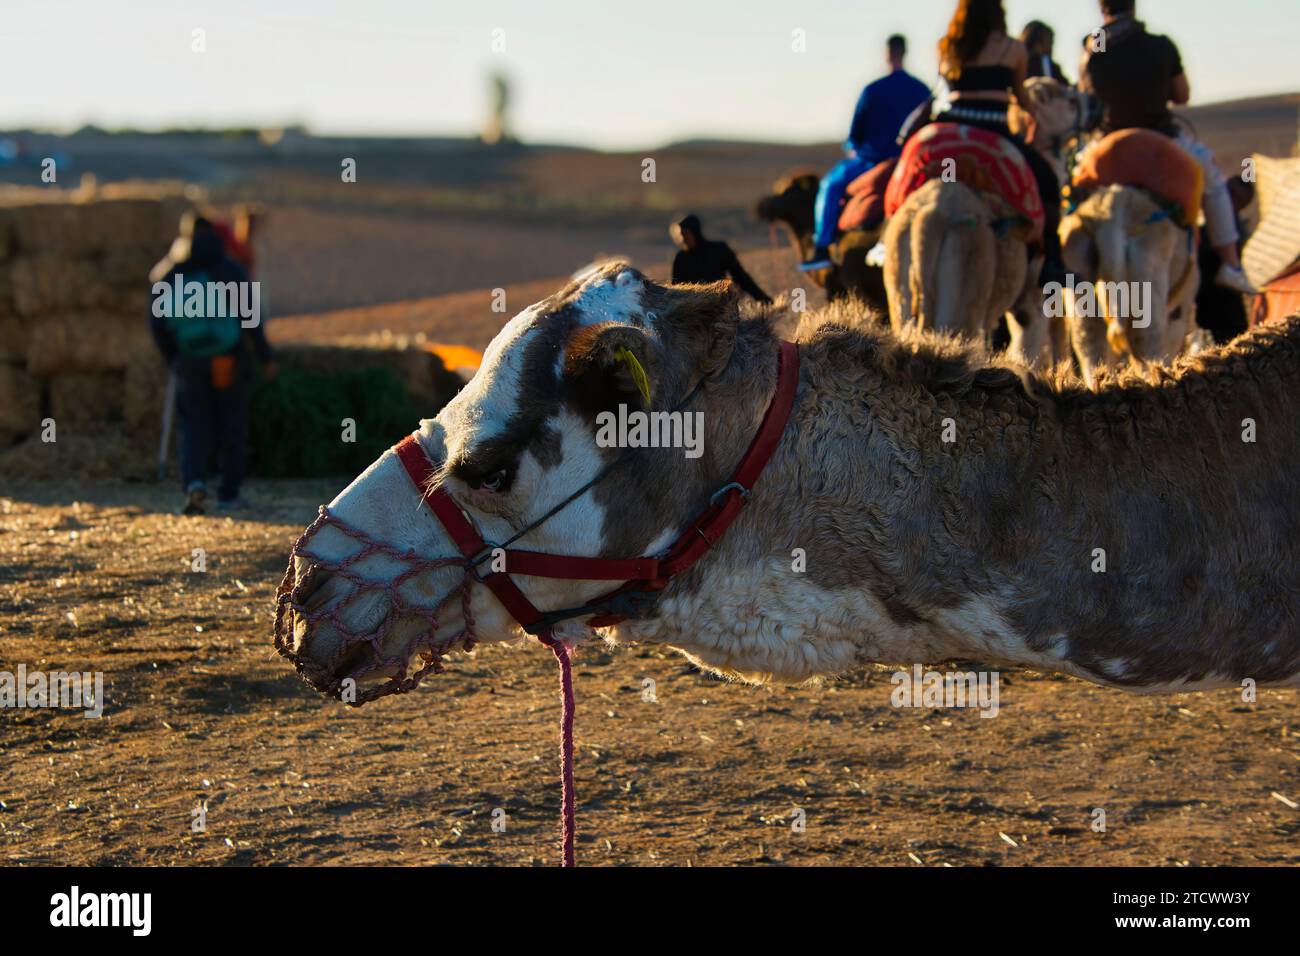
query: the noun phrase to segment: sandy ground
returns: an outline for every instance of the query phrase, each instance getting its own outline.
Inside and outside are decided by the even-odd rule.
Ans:
[[[336,482],[258,483],[249,489],[259,520],[175,517],[172,488],[138,485],[10,487],[0,505],[0,669],[102,670],[108,702],[101,720],[48,710],[9,710],[0,715],[0,859],[11,864],[549,864],[556,861],[558,705],[553,660],[537,645],[480,649],[414,693],[351,710],[312,693],[271,649],[272,602],[288,547]],[[873,864],[896,865],[1295,864],[1300,861],[1300,813],[1275,795],[1300,803],[1298,692],[1264,690],[1253,705],[1229,691],[1150,698],[1128,696],[1068,679],[1014,672],[1003,674],[999,716],[984,720],[975,711],[895,709],[886,672],[855,673],[817,688],[756,688],[715,681],[666,650],[582,651],[576,667],[580,863],[589,864]],[[192,832],[192,810],[206,803],[206,830]],[[193,548],[205,548],[207,572],[191,571]],[[1106,832],[1092,831],[1094,807],[1107,811]],[[492,830],[493,811],[504,811],[505,832]],[[655,702],[643,699],[646,680],[654,680]]]

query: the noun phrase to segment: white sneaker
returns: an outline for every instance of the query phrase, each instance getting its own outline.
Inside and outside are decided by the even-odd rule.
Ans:
[[[874,267],[883,268],[886,257],[886,250],[883,242],[879,242],[867,252],[865,259],[867,265]]]
[[[1260,291],[1254,287],[1241,268],[1224,263],[1218,271],[1214,280],[1216,285],[1247,295],[1255,295]]]

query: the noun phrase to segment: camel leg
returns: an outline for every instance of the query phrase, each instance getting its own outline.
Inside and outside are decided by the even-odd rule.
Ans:
[[[883,240],[886,247],[884,270],[885,289],[888,302],[890,327],[896,332],[900,331],[914,320],[913,311],[911,275],[913,267],[911,259],[910,209],[900,211],[889,223]]]
[[[1012,358],[1034,368],[1045,368],[1054,362],[1051,320],[1045,313],[1043,292],[1037,281],[1042,262],[1042,257],[1036,257],[1025,265],[1020,292],[1012,306],[1008,318],[1008,327],[1011,339],[1008,352]]]

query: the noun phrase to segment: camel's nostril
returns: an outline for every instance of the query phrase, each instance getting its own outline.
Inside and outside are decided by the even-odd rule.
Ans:
[[[327,598],[329,593],[322,588],[331,578],[333,573],[330,569],[299,557],[295,559],[296,569],[294,591],[295,600],[307,611],[315,611]]]

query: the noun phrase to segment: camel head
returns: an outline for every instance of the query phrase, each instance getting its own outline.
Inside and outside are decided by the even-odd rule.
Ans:
[[[804,258],[812,251],[811,243],[815,222],[814,206],[820,183],[819,177],[811,171],[802,171],[783,177],[774,184],[771,193],[758,201],[755,208],[757,218],[770,224],[780,224],[786,228],[791,239]]]
[[[1090,97],[1077,89],[1047,77],[1034,77],[1025,81],[1024,88],[1031,107],[1035,127],[1031,144],[1046,156],[1053,159],[1062,159],[1065,145],[1072,139],[1081,136],[1094,123]]]
[[[623,450],[603,438],[598,420],[622,407],[632,411],[671,409],[730,359],[739,321],[736,289],[728,282],[705,286],[659,286],[620,261],[594,267],[556,294],[518,313],[493,339],[474,378],[435,418],[422,421],[415,437],[434,470],[430,482],[446,490],[485,541],[517,550],[576,556],[635,557],[664,547],[691,516],[672,512],[689,506],[680,492],[694,469],[705,468],[711,454],[691,459],[688,448],[639,448],[635,464],[622,463],[584,491]],[[445,651],[521,637],[517,623],[476,575],[469,575],[458,550],[391,449],[340,493],[296,548],[283,590],[276,644],[318,690],[345,698],[349,677],[360,700],[412,686],[410,664],[421,658],[434,669]],[[513,580],[536,608],[545,611],[578,607],[618,586],[616,581],[559,580],[516,574]],[[573,641],[592,632],[571,621],[556,630],[558,639]],[[509,568],[480,566],[479,575]]]
[[[1101,188],[1062,221],[1060,229],[1064,262],[1074,284],[1064,297],[1071,342],[1088,384],[1095,385],[1097,370],[1129,363],[1167,362],[1179,355],[1193,323],[1197,282],[1196,259],[1187,231],[1170,218],[1151,196],[1138,189],[1114,185]]]

